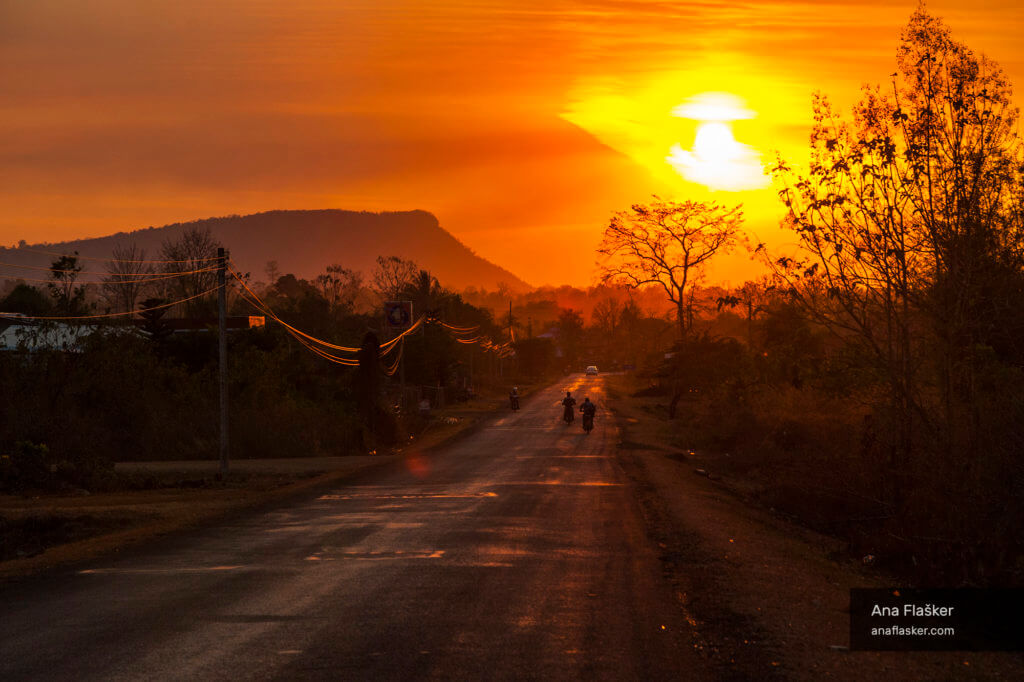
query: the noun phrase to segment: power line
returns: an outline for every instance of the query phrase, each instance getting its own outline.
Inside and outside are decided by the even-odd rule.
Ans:
[[[218,260],[217,256],[196,258],[181,260],[139,259],[135,260],[131,259],[118,259],[94,257],[41,250],[24,247],[20,247],[16,250],[53,256],[68,257],[84,260],[125,263],[145,263],[160,264],[183,263],[194,263],[214,261]]]
[[[146,279],[130,280],[119,280],[114,278],[125,276],[120,273],[110,273],[111,279],[107,280],[74,280],[74,282],[65,282],[83,286],[92,284],[103,285],[142,284],[157,281],[164,281],[196,274],[209,272],[213,272],[217,269],[212,269],[170,274],[153,275],[152,277]],[[28,277],[0,275],[0,279],[6,279],[9,281],[17,281],[34,282],[52,284],[58,284],[65,283],[60,280],[32,278]]]
[[[404,338],[398,346],[399,350],[394,361],[390,366],[386,367],[383,371],[387,376],[393,376],[398,369],[402,360],[404,352]]]
[[[281,319],[244,281],[229,265],[228,270],[241,285],[249,295],[242,294],[242,298],[275,321],[285,327],[287,331],[303,345],[321,357],[335,363],[350,366],[359,366],[359,360],[333,354],[326,351],[314,344],[346,352],[358,353],[361,349],[350,347],[345,347],[325,341],[306,333]],[[379,351],[378,357],[383,358],[395,347],[390,341],[386,349]],[[396,339],[399,340],[424,322],[422,317],[416,324]]]
[[[425,316],[421,316],[417,321],[401,334],[380,345],[381,349],[386,347],[389,350],[384,352],[387,353],[392,347],[406,336],[417,330],[420,326],[424,324],[426,320]]]
[[[227,266],[227,270],[242,287],[245,292],[240,292],[243,299],[258,310],[285,327],[287,331],[303,345],[321,357],[335,363],[350,366],[358,366],[358,360],[328,352],[323,348],[328,348],[346,353],[359,353],[359,348],[343,346],[329,342],[309,334],[286,322],[272,310],[232,267]],[[511,355],[510,343],[495,345],[489,338],[478,335],[471,339],[460,338],[460,335],[473,333],[479,330],[479,325],[471,326],[452,325],[433,317],[422,315],[410,327],[395,337],[379,345],[378,359],[382,359],[392,352],[395,348],[399,349],[396,359],[383,370],[389,376],[393,375],[399,366],[404,352],[404,338],[425,324],[436,323],[447,329],[456,341],[463,344],[480,343],[482,348],[496,353],[501,357],[507,357]]]
[[[166,308],[181,304],[207,295],[215,292],[222,288],[220,285],[193,296],[168,303],[137,310],[121,312],[78,316],[31,316],[18,314],[0,313],[0,318],[10,319],[51,320],[82,320],[108,318],[129,315],[133,315]]]
[[[344,352],[356,353],[360,348],[348,347],[342,346],[328,342],[313,336],[289,324],[283,320],[266,304],[260,298],[242,279],[234,269],[228,266],[228,270],[232,275],[242,286],[257,303],[247,299],[246,300],[270,317],[294,333],[300,335],[313,342],[323,346]]]
[[[319,356],[334,363],[354,367],[359,365],[359,361],[350,358],[346,358],[328,353],[321,349],[310,343],[300,336],[289,329],[288,333],[292,335],[301,344]]]
[[[73,268],[45,267],[38,265],[19,265],[16,263],[4,263],[0,262],[0,267],[14,267],[25,270],[42,270],[46,272],[72,272],[76,274],[100,274],[106,276],[116,275],[120,278],[144,278],[144,276],[151,276],[154,272],[112,272],[109,270],[102,271],[94,270],[77,270]],[[217,272],[217,267],[205,267],[199,269],[168,273],[177,276],[182,276],[186,274],[199,274],[203,272]]]

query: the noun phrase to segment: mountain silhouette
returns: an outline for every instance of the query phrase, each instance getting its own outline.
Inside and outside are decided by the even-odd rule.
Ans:
[[[145,250],[146,258],[158,260],[163,242],[176,240],[186,228],[209,228],[216,239],[229,249],[232,260],[241,271],[252,272],[255,279],[262,279],[266,262],[276,260],[279,271],[308,279],[324,272],[327,266],[335,263],[371,275],[378,256],[396,256],[415,261],[419,267],[429,270],[446,287],[458,290],[470,286],[494,289],[502,282],[513,292],[530,290],[530,286],[514,274],[479,256],[443,228],[433,214],[420,210],[379,213],[327,209],[323,210],[276,210],[249,215],[212,218],[53,244],[24,244],[17,248],[0,248],[0,280],[21,277],[43,279],[47,273],[10,267],[2,264],[48,267],[55,257],[38,252],[77,253],[91,258],[110,258],[115,246],[133,244]],[[86,270],[102,271],[101,263],[83,264]]]

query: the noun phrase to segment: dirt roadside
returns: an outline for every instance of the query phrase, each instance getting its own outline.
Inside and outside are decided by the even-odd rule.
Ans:
[[[619,457],[628,475],[636,482],[651,538],[660,547],[665,577],[673,584],[680,605],[695,631],[694,645],[724,679],[849,680],[939,680],[1020,679],[1024,672],[1024,655],[1016,653],[924,652],[849,652],[849,589],[853,587],[883,587],[897,583],[894,579],[870,573],[855,564],[833,559],[841,555],[841,543],[747,504],[721,483],[701,475],[683,452],[665,445],[664,424],[624,393],[625,384],[609,376],[609,406],[617,416],[620,429]]]

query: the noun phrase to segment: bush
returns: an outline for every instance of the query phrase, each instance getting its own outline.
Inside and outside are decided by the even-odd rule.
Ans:
[[[56,457],[46,445],[19,440],[9,454],[0,455],[0,490],[12,492],[31,490],[60,491],[77,488],[102,488],[112,479],[113,469],[108,463],[97,460],[73,460]]]

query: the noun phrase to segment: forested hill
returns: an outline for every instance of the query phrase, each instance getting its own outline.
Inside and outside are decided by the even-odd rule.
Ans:
[[[53,258],[36,251],[70,253],[77,250],[81,256],[108,258],[116,245],[134,243],[145,250],[147,258],[158,258],[162,244],[175,239],[188,227],[209,227],[215,238],[230,249],[232,260],[244,271],[251,271],[255,279],[262,279],[266,263],[275,260],[281,273],[292,273],[301,278],[313,278],[335,263],[371,274],[378,256],[396,256],[412,260],[435,275],[445,287],[457,289],[473,286],[494,289],[503,282],[514,292],[530,290],[530,286],[515,275],[479,256],[440,226],[435,215],[422,210],[376,213],[330,209],[326,210],[277,210],[250,215],[215,218],[119,233],[110,236],[51,244],[28,244],[21,248],[0,248],[0,263],[48,267]],[[30,276],[31,271],[0,266],[0,279]]]

